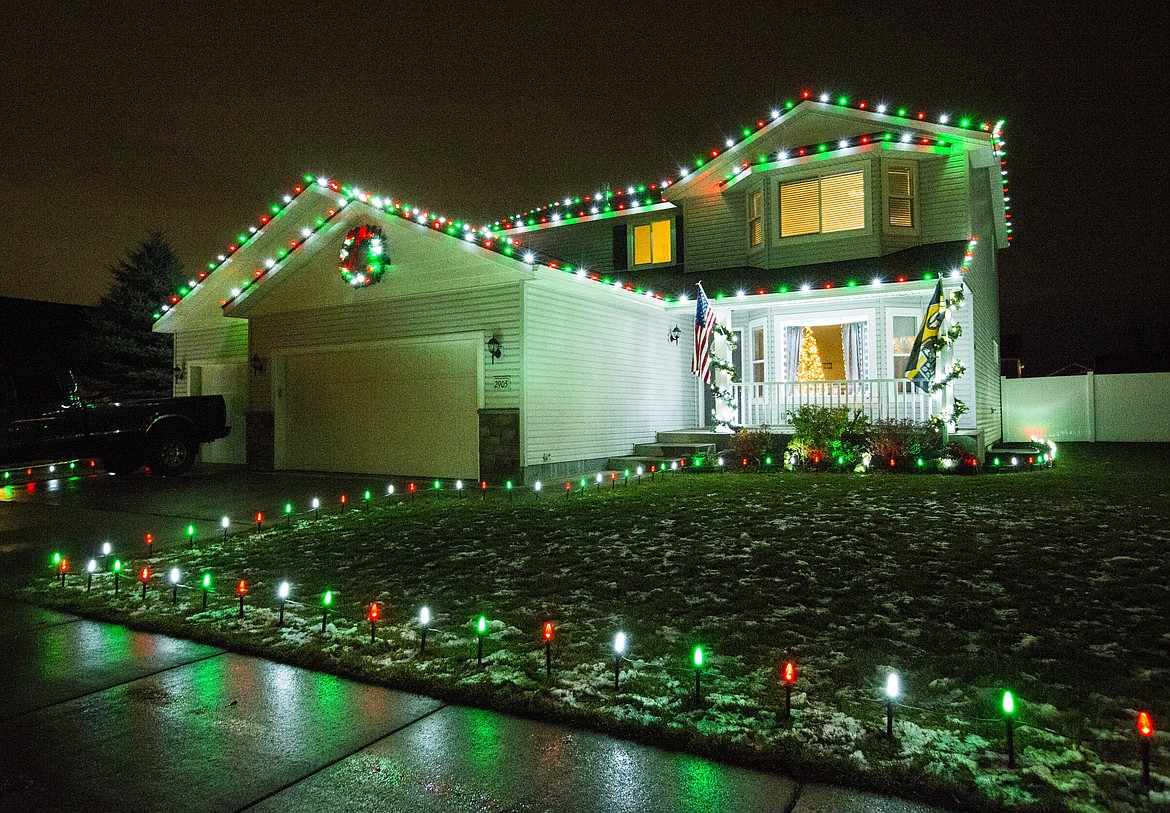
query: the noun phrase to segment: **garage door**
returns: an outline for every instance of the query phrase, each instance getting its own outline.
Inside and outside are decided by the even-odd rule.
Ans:
[[[481,342],[475,336],[396,343],[368,349],[350,349],[286,356],[284,367],[283,408],[278,410],[283,445],[282,465],[289,469],[471,479],[478,477],[478,402],[481,391],[479,376]]]
[[[227,422],[230,428],[230,435],[202,446],[201,458],[204,462],[241,464],[245,462],[245,418],[248,405],[248,382],[246,363],[229,364],[203,364],[193,365],[192,376],[192,395],[223,395],[227,411]]]

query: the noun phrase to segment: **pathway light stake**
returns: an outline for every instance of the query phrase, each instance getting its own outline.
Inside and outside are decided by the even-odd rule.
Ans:
[[[391,484],[387,486],[387,490],[386,494],[387,498],[387,504],[389,504],[395,492],[394,486]]]
[[[603,480],[603,474],[599,472],[595,478],[596,486],[597,490],[600,490]]]
[[[565,489],[566,497],[572,496],[571,495],[571,484],[567,481],[565,484]]]
[[[147,533],[145,536],[145,542],[147,558],[153,558],[152,548],[154,542],[152,533]]]
[[[172,585],[172,604],[173,606],[177,604],[177,590],[180,577],[180,570],[176,567],[172,567],[169,572],[169,579]]]
[[[379,605],[374,601],[370,606],[368,613],[368,619],[370,624],[371,644],[376,643],[376,624],[381,615],[381,610]]]
[[[326,632],[328,612],[331,605],[333,596],[331,589],[324,592],[322,599],[322,623],[321,628],[322,634]]]
[[[1147,711],[1141,711],[1137,717],[1137,729],[1141,739],[1142,779],[1144,785],[1148,790],[1150,786],[1150,744],[1155,732],[1152,717]]]
[[[238,618],[243,619],[244,617],[244,600],[247,590],[247,585],[245,580],[242,579],[237,582],[237,590],[239,606],[238,614]]]
[[[487,481],[481,481],[481,500],[486,498],[487,485]]]
[[[638,466],[635,471],[637,481],[640,481],[644,473],[644,470],[642,466]]]
[[[654,464],[650,468],[650,474],[652,482],[655,478],[656,470],[657,467]]]
[[[101,550],[102,556],[108,556],[112,553],[112,548],[111,543],[105,541],[102,545]]]
[[[122,569],[122,563],[120,559],[115,559],[113,566],[114,574],[114,596],[117,597],[119,593],[120,573]]]
[[[546,676],[551,678],[551,643],[554,633],[554,627],[552,622],[546,622],[543,629],[543,635],[545,643],[546,665]]]
[[[430,618],[430,612],[428,607],[425,606],[420,609],[419,620],[421,632],[420,655],[425,653],[426,641]]]
[[[286,528],[291,528],[291,520],[293,512],[293,507],[292,503],[286,503],[284,507],[284,512],[286,520]]]
[[[91,591],[93,574],[96,570],[97,564],[95,559],[90,559],[86,566],[87,574],[87,583],[86,592],[89,593]]]
[[[579,486],[581,493],[585,493],[587,489],[587,483],[586,478],[582,477],[579,482]]]
[[[461,499],[463,495],[463,480],[456,480],[455,487],[458,495]]]
[[[226,542],[228,532],[230,525],[230,519],[227,515],[221,518],[221,527],[223,531],[223,537]]]
[[[339,501],[340,505],[340,512],[343,513],[345,512],[347,505],[347,496],[344,494],[342,494]]]
[[[140,572],[139,576],[142,583],[141,597],[144,601],[146,597],[147,587],[151,574],[149,568],[144,566]]]
[[[264,519],[262,512],[257,512],[255,518],[256,529],[256,533],[260,533],[262,530],[263,519]]]
[[[417,490],[417,486],[414,482],[410,482],[408,486],[409,496],[410,494],[410,500],[413,501]]]
[[[202,591],[202,610],[206,612],[207,606],[207,597],[212,585],[212,578],[210,573],[203,573],[201,583]]]
[[[371,493],[368,489],[363,492],[363,497],[364,509],[369,510],[371,503]]]
[[[725,469],[724,463],[724,459],[721,455],[717,459],[717,465],[721,474]]]
[[[792,689],[796,679],[796,671],[795,664],[790,661],[784,664],[782,677],[785,687],[785,695],[786,699],[785,712],[786,719],[791,718],[791,699]]]
[[[64,588],[66,575],[68,568],[68,559],[62,558],[58,567],[60,576],[60,586]]]
[[[435,492],[436,499],[441,498],[441,481],[437,479],[433,482],[434,493]]]
[[[623,486],[629,486],[630,471],[628,468],[624,470],[623,477]]]
[[[478,619],[476,631],[477,641],[477,664],[482,667],[483,655],[483,637],[487,629],[487,624],[486,617],[481,615]]]
[[[283,626],[285,605],[289,595],[290,589],[289,585],[287,581],[282,581],[278,586],[279,612],[278,625]]]
[[[313,513],[313,518],[317,519],[319,515],[320,502],[319,498],[315,497],[311,499],[311,509]]]
[[[541,482],[538,480],[534,482],[533,489],[534,494],[538,500],[539,499],[541,490]]]
[[[511,499],[513,494],[513,483],[511,480],[507,480],[505,484],[505,489],[507,493],[508,498]]]
[[[695,673],[695,701],[696,705],[701,705],[702,700],[701,693],[701,677],[704,665],[704,653],[701,646],[696,646],[693,655],[693,662]]]
[[[610,475],[611,485],[611,490],[616,489],[617,473],[616,471],[611,471]]]
[[[1013,770],[1016,766],[1014,743],[1014,717],[1016,709],[1013,694],[1009,691],[1005,691],[1003,695],[1002,706],[1004,715],[1006,732],[1006,742],[1008,753],[1008,768]]]
[[[900,682],[897,673],[892,672],[888,675],[886,684],[887,706],[887,722],[886,731],[887,737],[893,738],[893,712],[895,699],[900,695]]]
[[[626,634],[620,631],[616,633],[614,641],[614,686],[615,692],[619,687],[621,662],[627,643]]]
[[[189,550],[193,549],[195,538],[195,528],[194,524],[189,524],[186,529],[186,534],[188,538],[189,544]]]

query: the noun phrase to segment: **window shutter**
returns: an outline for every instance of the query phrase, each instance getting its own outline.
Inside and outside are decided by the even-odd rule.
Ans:
[[[627,226],[623,224],[621,225],[615,225],[613,229],[613,266],[614,270],[626,270],[628,267],[628,247]]]
[[[684,259],[684,242],[683,217],[679,214],[675,219],[675,258],[676,264],[681,265]]]
[[[864,192],[864,173],[859,171],[821,178],[821,231],[826,233],[865,228]]]
[[[819,207],[819,179],[813,178],[808,180],[781,185],[780,190],[780,210],[781,236],[783,237],[820,232]]]

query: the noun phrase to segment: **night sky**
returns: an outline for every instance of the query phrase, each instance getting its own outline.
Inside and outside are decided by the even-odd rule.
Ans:
[[[1021,16],[1012,4],[924,3],[902,12],[892,4],[859,3],[835,16],[812,4],[750,4],[751,12],[729,11],[730,4],[494,4],[312,3],[295,12],[270,3],[190,10],[165,4],[69,4],[85,10],[57,15],[39,3],[1,11],[0,166],[9,203],[7,251],[0,255],[0,295],[92,304],[105,291],[110,266],[153,230],[166,234],[189,270],[201,267],[305,172],[325,175],[479,223],[601,185],[654,181],[805,88],[985,119],[1005,118],[1016,245],[1000,253],[1003,333],[1022,335],[1027,372],[1035,374],[1101,353],[1170,357],[1166,251],[1166,63],[1168,15],[1162,2],[1132,14],[1111,3],[1109,16],[1078,16],[1072,3]]]

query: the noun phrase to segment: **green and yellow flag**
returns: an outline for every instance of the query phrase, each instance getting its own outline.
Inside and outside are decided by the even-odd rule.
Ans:
[[[926,311],[921,328],[918,333],[907,364],[906,378],[922,391],[929,392],[934,379],[938,360],[939,344],[937,340],[946,314],[946,308],[941,277]]]

